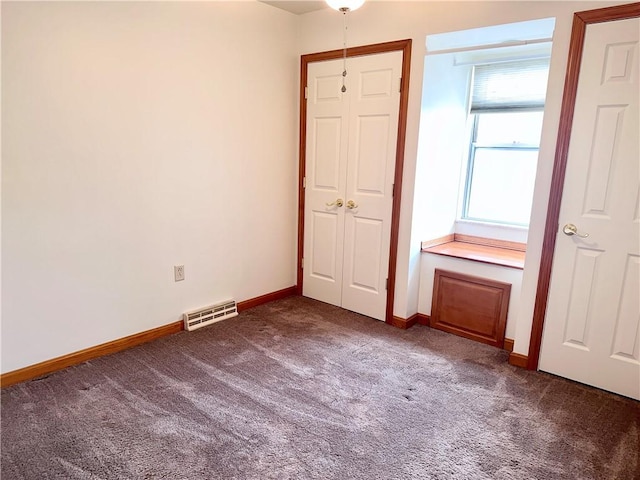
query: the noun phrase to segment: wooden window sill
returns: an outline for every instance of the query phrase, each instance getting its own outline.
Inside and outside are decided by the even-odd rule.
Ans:
[[[526,244],[496,240],[466,235],[451,234],[451,235],[422,243],[422,252],[447,256],[523,270],[526,251]]]

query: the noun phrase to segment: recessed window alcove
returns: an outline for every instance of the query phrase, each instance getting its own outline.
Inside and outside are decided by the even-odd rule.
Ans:
[[[435,271],[440,269],[511,285],[504,335],[508,339],[514,338],[528,233],[528,213],[519,213],[517,220],[511,221],[508,213],[496,216],[497,220],[470,219],[468,201],[474,149],[484,155],[492,148],[502,156],[483,174],[482,180],[496,178],[496,190],[507,193],[514,174],[529,176],[523,182],[532,192],[535,179],[537,150],[543,113],[546,82],[542,86],[542,104],[521,105],[510,104],[506,107],[521,112],[540,112],[531,127],[537,122],[537,133],[526,126],[515,128],[511,137],[500,138],[491,146],[477,144],[477,120],[472,109],[474,79],[479,65],[488,66],[484,71],[508,70],[512,64],[526,66],[546,64],[547,73],[551,51],[555,18],[537,20],[430,35],[426,38],[427,54],[425,58],[413,221],[413,238],[419,238],[422,244],[419,303],[418,311],[425,316],[431,316]],[[504,157],[510,153],[515,162],[525,158],[530,163],[525,167],[509,165],[505,168]],[[477,162],[487,164],[483,158]]]

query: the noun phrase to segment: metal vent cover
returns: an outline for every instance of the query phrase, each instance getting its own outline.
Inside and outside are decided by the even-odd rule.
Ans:
[[[229,300],[220,303],[189,312],[183,313],[184,326],[186,330],[191,331],[228,318],[238,316],[236,300]]]

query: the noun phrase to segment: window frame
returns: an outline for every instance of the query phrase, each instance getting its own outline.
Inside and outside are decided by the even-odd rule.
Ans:
[[[459,221],[475,223],[479,223],[507,227],[524,228],[528,229],[529,223],[524,224],[522,223],[504,222],[493,219],[470,217],[468,213],[469,209],[470,199],[475,161],[475,154],[478,149],[528,151],[535,151],[539,153],[540,145],[540,141],[536,144],[514,143],[477,143],[477,135],[479,119],[481,115],[490,115],[494,113],[520,113],[525,111],[534,112],[541,112],[544,116],[544,108],[536,108],[528,109],[514,108],[512,109],[506,108],[489,112],[469,113],[469,118],[473,117],[468,143],[469,147],[466,162],[466,167],[464,185],[462,196],[462,208],[460,214]]]

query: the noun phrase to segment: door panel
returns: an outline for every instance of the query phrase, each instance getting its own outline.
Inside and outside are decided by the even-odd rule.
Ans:
[[[383,230],[383,222],[374,219],[356,218],[349,222],[354,231],[348,233],[355,239],[352,243],[353,249],[349,254],[353,260],[350,262],[351,270],[348,276],[351,280],[349,287],[359,288],[374,294],[379,294],[380,274],[380,264]]]
[[[597,106],[595,124],[592,135],[593,141],[593,149],[589,160],[588,171],[588,180],[584,195],[585,201],[583,211],[585,215],[609,217],[609,211],[614,167],[616,158],[615,151],[616,139],[621,131],[620,126],[624,119],[624,113],[627,107],[615,105]]]
[[[344,208],[335,204],[337,199],[344,196],[346,181],[347,149],[348,115],[348,104],[343,102],[340,90],[342,84],[341,61],[313,63],[309,65],[309,88],[308,97],[306,171],[304,244],[306,264],[304,270],[303,295],[333,304],[340,304],[342,295],[342,278],[344,219]]]
[[[394,81],[394,70],[391,68],[385,68],[383,69],[370,69],[360,72],[360,83],[358,92],[361,100],[367,98],[391,98]]]
[[[640,225],[638,221],[638,196],[640,177],[638,136],[639,85],[639,42],[640,20],[631,19],[587,25],[584,50],[576,98],[575,109],[559,223],[539,369],[544,370],[640,400],[640,312],[638,259],[640,255]],[[579,234],[588,234],[587,238],[563,233],[563,226],[570,223],[576,224]]]
[[[386,291],[389,259],[394,170],[397,139],[399,100],[399,86],[403,54],[397,52],[356,58],[356,89],[351,101],[348,169],[346,191],[346,200],[353,200],[357,207],[345,211],[346,218],[344,272],[343,307],[381,320],[385,319]],[[371,237],[364,237],[366,231]],[[371,271],[375,265],[375,274]]]
[[[589,350],[588,336],[589,332],[589,324],[593,315],[593,305],[591,301],[593,292],[597,268],[602,251],[585,248],[577,248],[575,251],[574,268],[569,290],[569,304],[567,312],[564,339],[565,343]]]
[[[313,127],[315,134],[313,137],[313,145],[314,153],[311,158],[313,174],[310,178],[313,183],[311,187],[315,190],[327,190],[335,193],[339,191],[340,166],[340,145],[342,125],[342,119],[339,117],[314,118],[315,123]]]
[[[313,94],[312,98],[314,103],[318,105],[323,103],[342,104],[342,98],[340,91],[342,79],[342,75],[335,73],[335,67],[330,70],[323,68],[316,64],[316,67],[309,67],[319,71],[318,75],[314,77],[310,75],[313,80],[314,86],[312,90]],[[325,64],[323,67],[334,67],[338,65],[338,61],[329,62],[334,65]],[[321,72],[327,72],[324,76]]]
[[[359,116],[356,131],[356,151],[354,155],[356,163],[353,173],[355,177],[355,192],[372,195],[385,195],[387,153],[389,141],[389,128],[390,120],[389,115]]]
[[[336,249],[337,243],[336,239],[338,230],[338,215],[334,213],[320,212],[313,211],[312,231],[311,235],[313,248],[310,253],[311,263],[310,268],[311,270],[310,275],[316,278],[323,279],[332,282],[336,282],[336,266],[337,260]]]
[[[638,292],[640,292],[640,257],[637,255],[628,255],[624,278],[620,303],[618,307],[618,314],[616,319],[615,330],[612,352],[612,356],[619,360],[625,360],[637,364],[640,360],[640,344],[637,340],[638,323],[633,321],[640,316],[638,306]]]
[[[386,280],[389,264],[392,202],[400,96],[399,87],[402,65],[402,52],[394,52],[349,58],[347,62],[346,92],[342,94],[342,60],[311,63],[308,67],[309,87],[307,109],[307,133],[304,248],[303,295],[331,303],[384,321],[387,298]],[[334,231],[328,227],[329,214],[335,221]],[[338,199],[343,199],[344,205],[330,204]],[[321,218],[324,226],[319,227]]]

